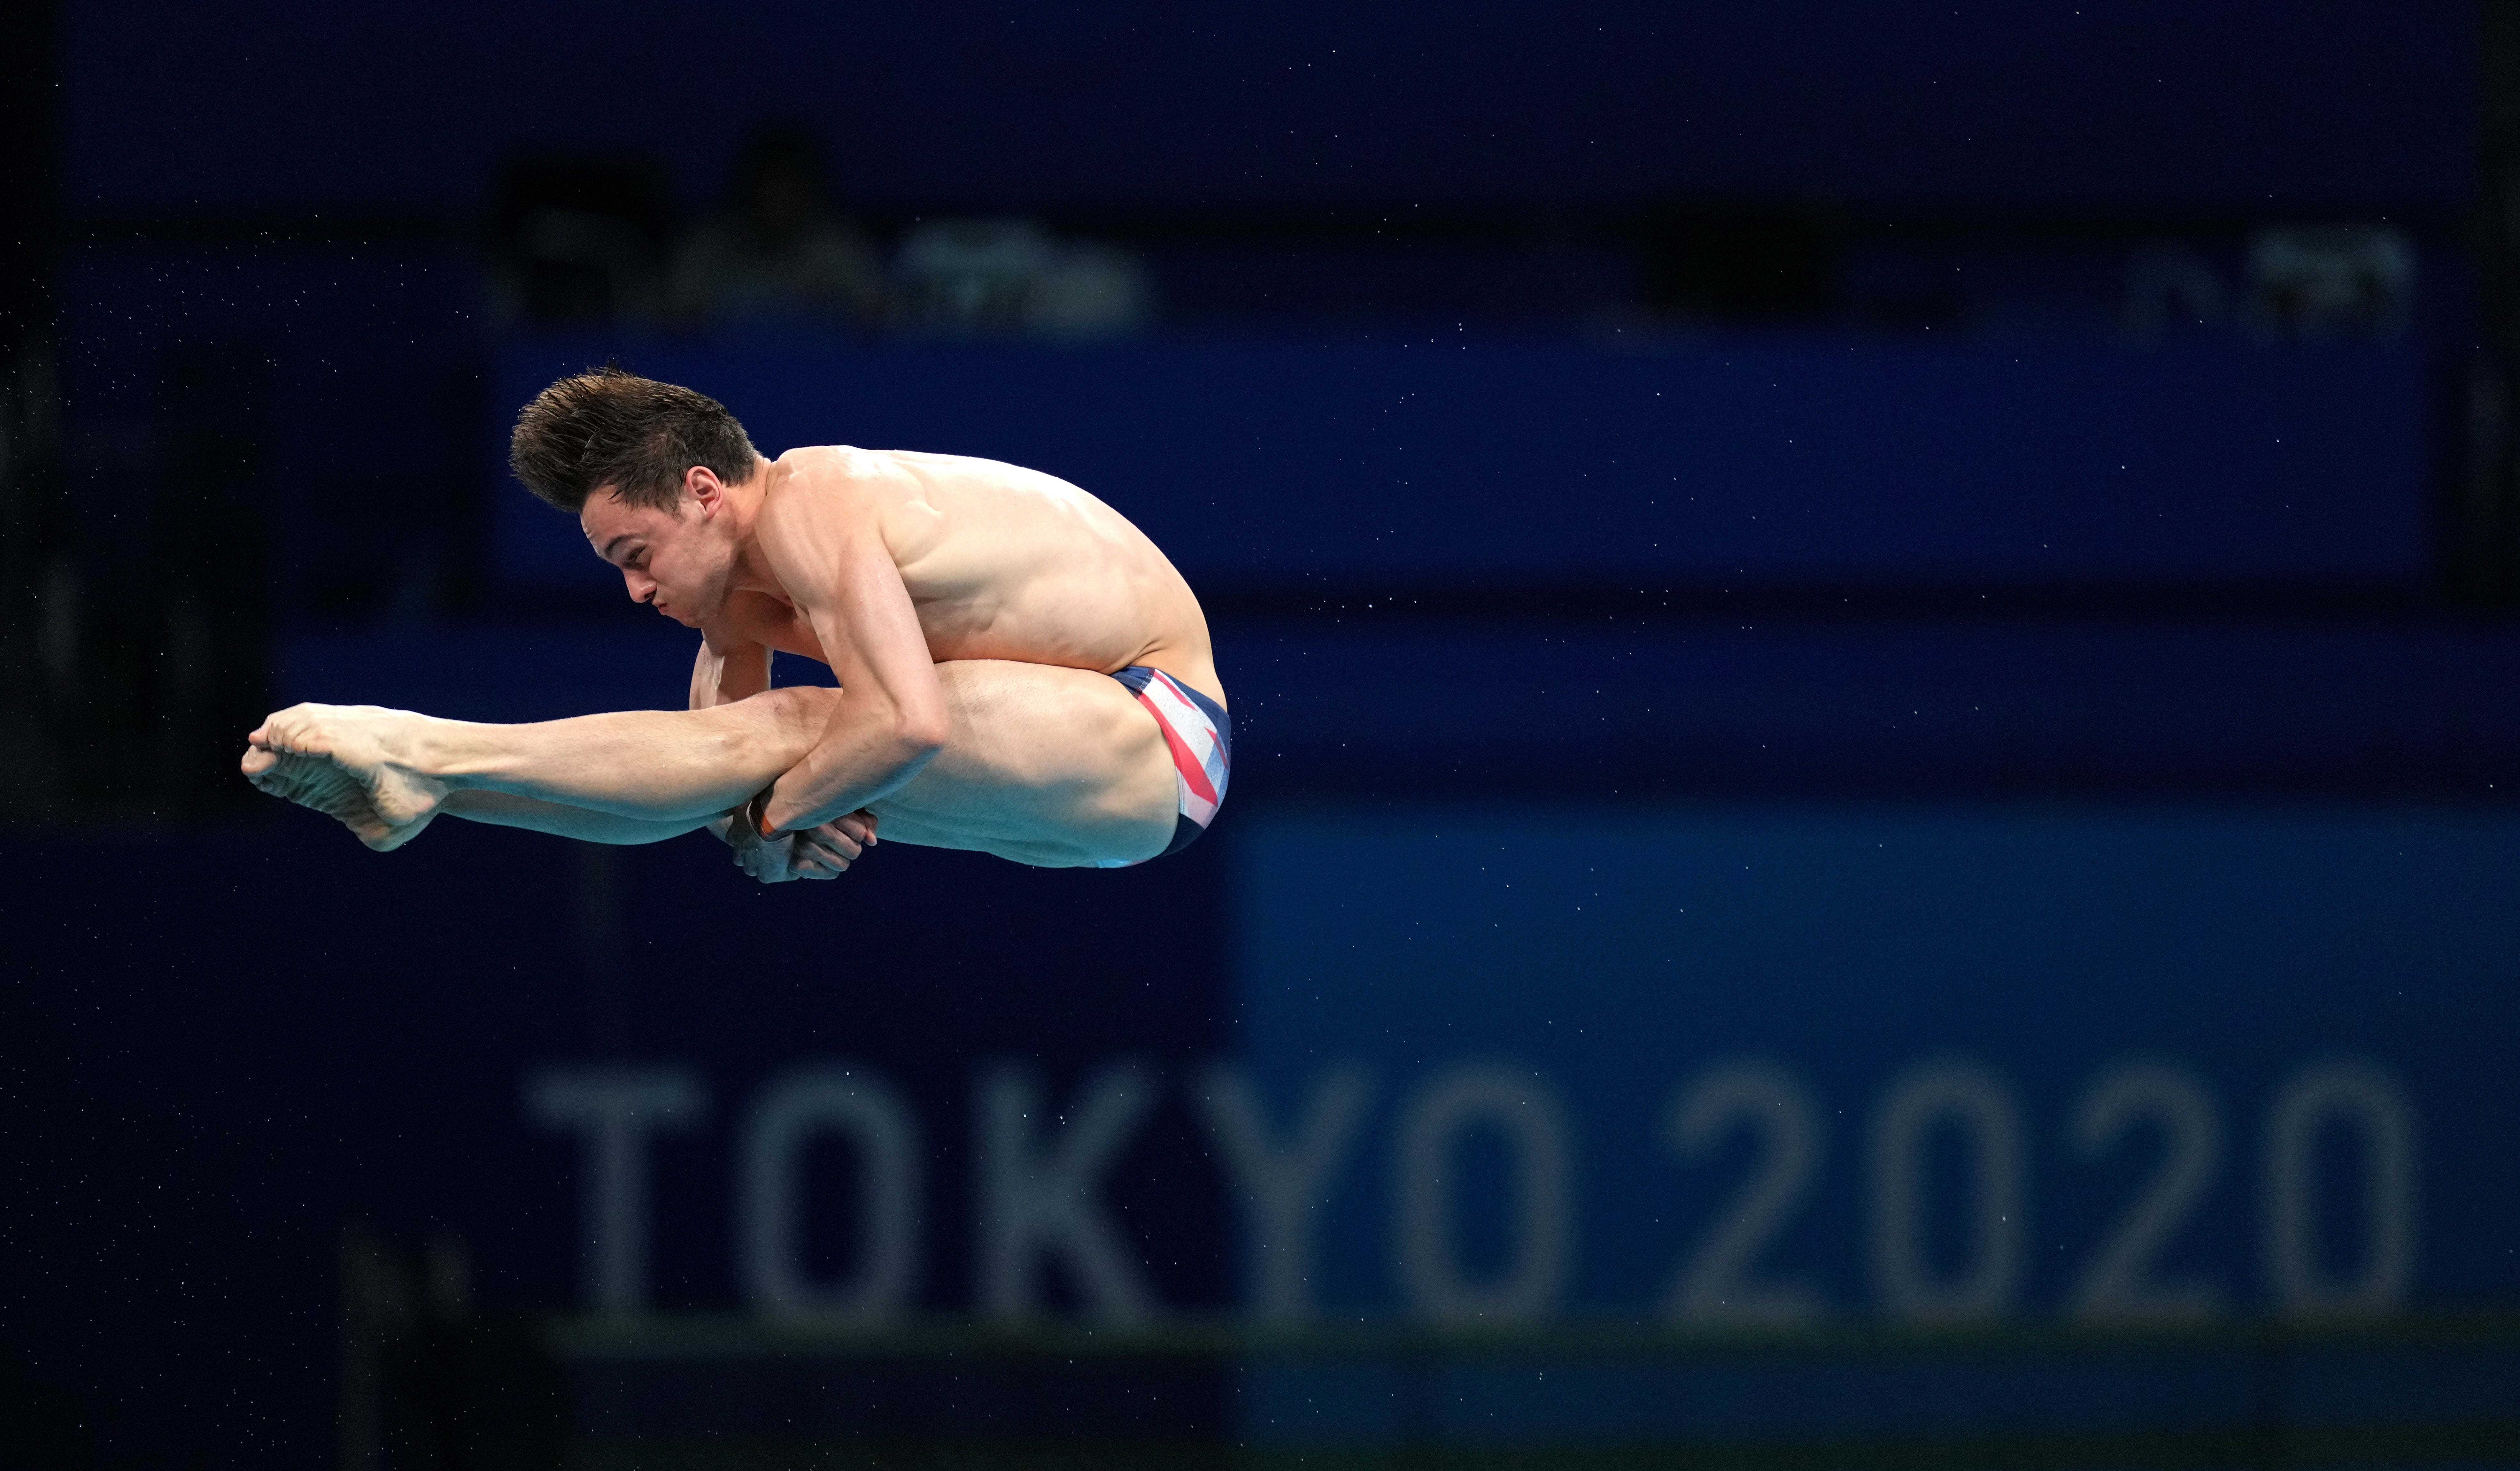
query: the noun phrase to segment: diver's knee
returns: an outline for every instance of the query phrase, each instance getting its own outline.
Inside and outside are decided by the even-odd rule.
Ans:
[[[840,694],[838,690],[813,686],[779,687],[750,696],[742,704],[783,725],[809,725],[817,731],[828,721]]]

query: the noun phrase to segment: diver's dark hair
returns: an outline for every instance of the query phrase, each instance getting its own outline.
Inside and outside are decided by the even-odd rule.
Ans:
[[[626,504],[677,510],[687,469],[705,466],[727,484],[741,483],[752,475],[758,457],[743,427],[722,404],[694,390],[650,379],[610,365],[562,379],[543,390],[521,412],[512,436],[510,465],[516,475],[536,497],[573,514],[598,491],[608,491]]]

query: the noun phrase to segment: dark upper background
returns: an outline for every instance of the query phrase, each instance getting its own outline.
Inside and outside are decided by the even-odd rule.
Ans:
[[[704,200],[744,130],[770,115],[805,116],[843,147],[862,197],[891,207],[1072,208],[1636,206],[1676,195],[1828,196],[1870,204],[2235,212],[2460,208],[2473,182],[2472,14],[2459,4],[1888,4],[1284,7],[1199,17],[1163,5],[943,5],[905,11],[799,6],[611,6],[600,18],[554,8],[456,4],[394,20],[309,4],[240,7],[215,16],[148,5],[77,5],[66,11],[66,189],[73,210],[185,216],[327,208],[442,218],[477,207],[497,166],[516,149],[643,150],[663,157],[686,201]]]

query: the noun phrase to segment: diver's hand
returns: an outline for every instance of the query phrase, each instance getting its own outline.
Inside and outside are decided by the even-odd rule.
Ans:
[[[845,870],[876,842],[876,818],[871,812],[861,809],[814,827],[786,835],[790,845],[789,865],[795,876],[803,878],[831,878]]]
[[[760,797],[721,821],[720,836],[730,844],[734,864],[759,882],[776,883],[799,880],[826,880],[836,877],[876,843],[877,819],[864,809],[804,830],[764,836],[762,827]]]

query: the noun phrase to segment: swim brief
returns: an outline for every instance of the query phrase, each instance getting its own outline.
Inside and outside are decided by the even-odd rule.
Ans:
[[[1181,852],[1206,830],[1221,804],[1230,780],[1230,721],[1227,711],[1212,699],[1162,672],[1147,666],[1128,666],[1113,675],[1154,718],[1170,751],[1176,774],[1178,807],[1175,833],[1161,857]],[[1141,861],[1105,862],[1101,867],[1127,867]]]

